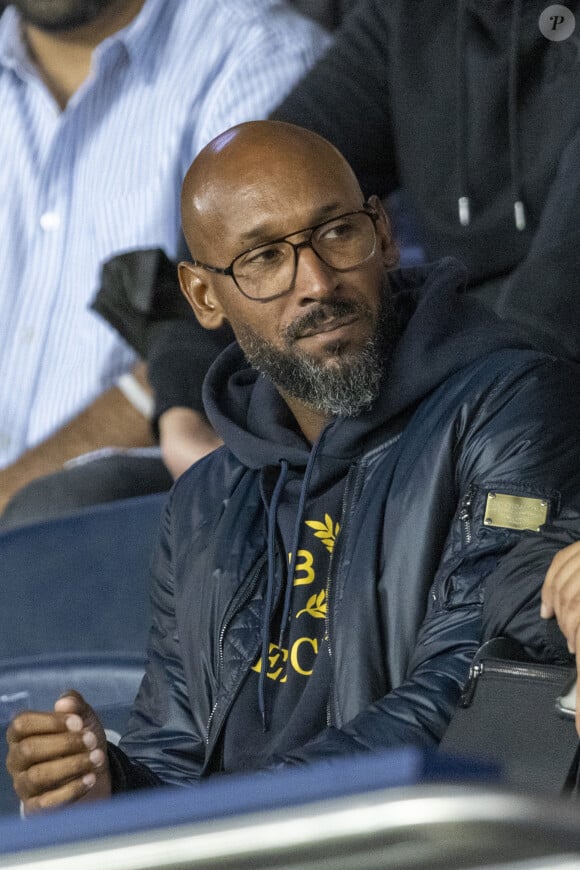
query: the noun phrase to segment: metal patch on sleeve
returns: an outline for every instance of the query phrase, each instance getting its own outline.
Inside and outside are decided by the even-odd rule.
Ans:
[[[518,530],[528,530],[539,532],[541,526],[547,521],[549,502],[544,499],[518,496],[495,492],[489,492],[487,498],[484,519],[484,524],[489,527],[513,529]]]

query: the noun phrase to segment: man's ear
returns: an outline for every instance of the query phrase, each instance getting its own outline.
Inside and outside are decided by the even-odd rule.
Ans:
[[[191,306],[200,324],[207,329],[216,329],[224,325],[225,315],[208,282],[205,273],[191,263],[183,261],[178,264],[178,274],[180,287],[182,292]]]
[[[374,195],[368,198],[369,204],[373,207],[380,217],[375,224],[378,243],[380,247],[385,268],[390,269],[396,267],[399,261],[400,254],[399,249],[394,237],[390,220],[386,212],[382,202],[378,196]]]

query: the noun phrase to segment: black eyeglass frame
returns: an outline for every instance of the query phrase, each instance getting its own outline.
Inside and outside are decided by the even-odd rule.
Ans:
[[[240,293],[249,300],[257,302],[268,302],[288,294],[294,289],[295,282],[298,269],[299,253],[302,248],[311,247],[315,254],[324,264],[338,272],[347,272],[359,267],[372,258],[376,251],[376,223],[380,217],[379,212],[366,200],[362,208],[337,215],[327,219],[315,225],[294,231],[283,237],[272,239],[246,249],[235,256],[228,267],[223,268],[207,264],[195,259],[192,260],[192,265],[213,273],[231,277]],[[289,244],[294,249],[294,271],[291,283],[287,290],[265,297],[259,297],[251,296],[241,288],[234,274],[234,265],[241,258],[255,250],[281,242]],[[340,269],[328,264],[312,244],[312,238],[315,232],[322,227],[333,222],[357,214],[365,214],[371,219],[375,233],[373,248],[367,257],[355,265]],[[290,237],[306,232],[310,233],[308,238],[297,244],[289,241]]]

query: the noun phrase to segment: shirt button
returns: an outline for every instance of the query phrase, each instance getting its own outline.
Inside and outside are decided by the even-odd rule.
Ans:
[[[47,211],[41,215],[40,220],[40,225],[43,230],[48,231],[54,231],[59,229],[61,222],[59,214],[51,211]]]
[[[22,329],[21,336],[21,340],[23,344],[28,345],[32,344],[35,337],[35,330],[33,326],[29,326]]]
[[[6,433],[0,431],[0,449],[8,449],[11,444],[11,440],[10,436]]]

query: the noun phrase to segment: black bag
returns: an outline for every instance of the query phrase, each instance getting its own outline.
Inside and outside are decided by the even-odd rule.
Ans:
[[[119,254],[105,262],[102,268],[100,287],[91,307],[116,329],[123,338],[145,359],[148,355],[148,328],[154,322],[177,319],[190,321],[193,329],[200,329],[192,310],[180,291],[177,274],[177,264],[168,258],[162,249],[138,249]]]
[[[568,691],[576,675],[575,668],[563,666],[536,663],[529,660],[518,643],[506,638],[494,638],[481,647],[473,660],[468,681],[458,707],[440,744],[440,750],[449,754],[478,758],[500,763],[510,784],[551,794],[571,794],[576,787],[579,739],[576,731],[573,711],[565,712],[557,700]]]

